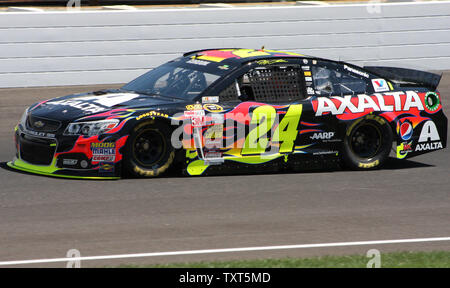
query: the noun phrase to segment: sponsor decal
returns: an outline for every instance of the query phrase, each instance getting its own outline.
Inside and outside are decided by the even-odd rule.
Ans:
[[[45,123],[39,120],[39,121],[34,122],[33,125],[34,127],[39,128],[43,128],[45,125]]]
[[[30,130],[25,129],[26,134],[29,134],[35,136],[47,138],[55,138],[56,136],[56,135],[52,133],[38,132]]]
[[[400,120],[397,125],[397,131],[399,135],[402,140],[406,141],[410,140],[413,134],[413,124],[408,120],[402,121]]]
[[[336,154],[334,155],[338,156],[338,151],[323,151],[319,152],[314,152],[313,155],[325,155]]]
[[[52,105],[67,106],[81,110],[88,113],[96,113],[101,112],[106,110],[106,108],[99,106],[95,104],[82,101],[72,100],[63,100],[59,101],[48,102],[45,104]]]
[[[430,120],[429,120],[424,123],[424,124],[422,128],[418,142],[420,142],[415,146],[415,151],[425,151],[432,150],[441,149],[444,147],[443,146],[440,140],[439,133],[438,134],[437,128],[434,122]]]
[[[104,173],[113,173],[114,171],[115,166],[114,163],[104,162],[105,163],[100,163],[99,170],[99,172]]]
[[[75,166],[78,162],[78,160],[76,159],[63,159],[63,165]]]
[[[95,162],[100,162],[111,161],[115,161],[115,156],[111,155],[93,155],[92,161]]]
[[[216,151],[209,151],[205,152],[205,159],[211,159],[218,158],[222,158],[222,153],[220,151],[214,150]]]
[[[313,88],[311,87],[307,87],[307,94],[311,95],[315,94],[315,92]]]
[[[323,132],[319,133],[314,133],[313,136],[310,136],[310,139],[315,140],[328,140],[334,137],[335,133],[336,132]]]
[[[372,84],[375,92],[385,92],[390,90],[387,81],[384,79],[372,79]]]
[[[428,92],[425,96],[425,105],[427,109],[428,110],[432,112],[436,111],[438,109],[440,102],[439,97],[436,93],[432,92]]]
[[[357,75],[367,78],[371,77],[370,76],[368,73],[364,72],[349,66],[345,65],[344,64],[344,69]]]
[[[312,81],[312,77],[305,77],[305,81],[309,81],[307,82]]]
[[[304,76],[312,76],[312,75],[311,71],[304,71]]]
[[[115,148],[115,142],[98,142],[96,143],[91,143],[91,148]]]
[[[81,168],[85,169],[86,168],[87,168],[89,164],[86,160],[82,160],[80,163]]]
[[[361,113],[371,111],[407,111],[412,108],[416,108],[421,111],[424,110],[424,106],[418,94],[413,91],[407,91],[405,92],[393,92],[381,94],[375,94],[371,96],[363,94],[356,96],[349,95],[341,97],[342,96],[334,96],[330,98],[326,97],[319,97],[316,99],[317,103],[315,116],[322,116],[323,114],[330,113],[334,115],[338,115],[346,113]]]
[[[213,112],[222,112],[224,110],[223,107],[216,104],[204,104],[203,107],[206,111]]]
[[[217,125],[213,125],[211,126],[205,131],[204,136],[205,142],[205,146],[209,148],[222,148],[223,138],[223,124],[219,124]]]
[[[402,159],[406,157],[408,153],[413,151],[412,146],[412,142],[403,142],[399,145],[398,145],[396,150],[397,152],[397,157],[398,159]]]
[[[137,120],[141,120],[141,119],[149,117],[153,119],[153,118],[158,117],[162,117],[166,118],[170,117],[166,114],[155,111],[151,111],[140,115],[135,119]]]
[[[419,151],[424,151],[431,150],[442,149],[443,147],[441,142],[439,140],[438,142],[424,143],[418,143],[415,150],[416,152]]]
[[[221,138],[223,137],[223,124],[219,124],[221,125],[213,125],[208,128],[205,133],[204,136],[206,138],[212,139]]]
[[[196,59],[191,59],[189,60],[185,63],[191,64],[203,66],[207,66],[210,62]]]
[[[213,103],[218,103],[219,101],[219,97],[217,96],[209,96],[207,97],[202,97],[202,103],[210,104]]]
[[[67,106],[79,109],[87,113],[96,113],[101,112],[106,110],[105,106],[106,107],[112,107],[119,104],[129,101],[135,98],[139,97],[139,94],[129,93],[114,93],[105,95],[97,96],[84,96],[66,100],[54,101],[46,102],[46,104],[52,105],[56,105]],[[90,100],[92,102],[86,102]]]
[[[192,110],[188,111],[184,111],[184,116],[191,119],[191,123],[193,127],[200,127],[205,125],[205,111],[203,110]]]
[[[190,104],[192,105],[187,105],[186,108],[186,110],[202,110],[203,108],[204,107],[200,104]]]
[[[224,70],[228,70],[229,69],[229,65],[221,65],[223,66],[218,66],[219,69]]]
[[[360,163],[358,164],[359,168],[372,168],[378,165],[379,165],[379,160],[375,160],[375,161],[368,163]]]
[[[436,141],[440,140],[440,139],[436,126],[434,122],[430,120],[429,120],[425,122],[422,128],[419,139],[419,142],[423,142]]]
[[[302,70],[306,71],[310,71],[310,66],[302,66],[302,68],[301,66]]]
[[[210,151],[205,151],[204,156],[204,164],[207,165],[219,165],[223,163],[224,161],[222,152],[218,150],[208,150]]]
[[[91,143],[91,150],[93,155],[92,160],[94,162],[114,162],[115,160],[116,150],[116,146],[115,142],[102,142],[100,143]]]
[[[257,61],[257,64],[262,65],[269,65],[279,63],[287,63],[288,61],[281,59],[274,59],[270,60],[261,60]]]
[[[308,64],[309,63],[307,59],[303,59],[303,63],[306,64]]]

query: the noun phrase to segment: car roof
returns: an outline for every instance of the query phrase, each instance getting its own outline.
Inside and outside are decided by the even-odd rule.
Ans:
[[[292,52],[279,51],[275,50],[255,49],[231,48],[222,48],[220,49],[208,49],[191,51],[182,55],[185,57],[191,58],[199,60],[204,60],[218,63],[222,63],[238,65],[251,61],[259,59],[269,58],[292,57],[301,57],[303,58],[308,56]]]

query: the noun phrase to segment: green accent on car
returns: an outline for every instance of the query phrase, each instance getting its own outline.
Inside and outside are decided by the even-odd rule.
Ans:
[[[288,162],[288,158],[289,154],[279,153],[269,154],[247,155],[241,155],[238,157],[234,155],[227,155],[225,151],[223,158],[226,161],[232,161],[241,163],[246,164],[253,164],[251,165],[263,164],[279,158],[283,157],[285,162]],[[204,160],[200,159],[190,162],[190,158],[191,159],[198,157],[196,150],[192,151],[186,150],[187,165],[186,169],[188,174],[197,176],[202,175],[205,171],[210,165],[205,165]],[[313,145],[312,143],[308,145],[300,146],[296,146],[295,149],[302,149]],[[293,154],[300,153],[306,153],[300,150],[296,150]]]
[[[13,161],[6,163],[9,167],[14,169],[26,172],[36,174],[61,178],[79,179],[102,180],[116,180],[121,178],[119,177],[94,177],[78,176],[66,175],[54,174],[60,169],[56,167],[56,157],[49,166],[44,166],[34,165],[27,163],[20,159],[15,158]]]
[[[233,161],[246,164],[262,164],[284,156],[284,154],[278,154],[267,155],[261,156],[263,155],[247,156],[238,157],[230,156],[224,156],[224,161]],[[210,165],[206,165],[204,160],[199,159],[192,162],[187,165],[187,171],[189,175],[194,175],[198,176],[203,174]]]
[[[236,157],[225,156],[224,159],[227,160],[243,163],[248,164],[262,164],[284,156],[284,154],[281,154],[277,153],[275,154],[271,154],[267,155],[261,154],[263,155],[246,156],[242,156],[238,158]]]
[[[205,165],[203,160],[196,160],[187,165],[187,171],[189,175],[202,175],[204,172],[209,166],[210,165]]]
[[[440,103],[440,101],[439,97],[436,93],[432,92],[427,92],[429,93],[426,93],[424,101],[427,108],[428,109],[431,111],[435,111],[438,107]],[[430,100],[431,98],[431,102],[430,104]]]

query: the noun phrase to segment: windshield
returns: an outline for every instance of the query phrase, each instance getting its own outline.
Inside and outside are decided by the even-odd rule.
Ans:
[[[157,95],[174,98],[179,98],[187,100],[191,100],[195,98],[220,77],[220,76],[189,68],[181,67],[173,63],[168,63],[158,67],[146,73],[122,87],[122,89],[144,94]]]

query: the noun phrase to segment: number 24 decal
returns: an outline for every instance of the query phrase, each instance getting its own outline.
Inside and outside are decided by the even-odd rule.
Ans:
[[[241,152],[242,155],[255,154],[261,154],[265,152],[269,144],[267,133],[272,130],[277,119],[277,113],[275,108],[269,105],[265,105],[256,108],[253,112],[250,125],[256,125],[256,127],[249,132]],[[301,104],[296,104],[289,107],[285,115],[273,133],[271,141],[271,145],[279,145],[279,153],[288,153],[293,151],[294,146],[294,142],[297,138],[298,132],[297,128],[301,117],[303,105]]]

